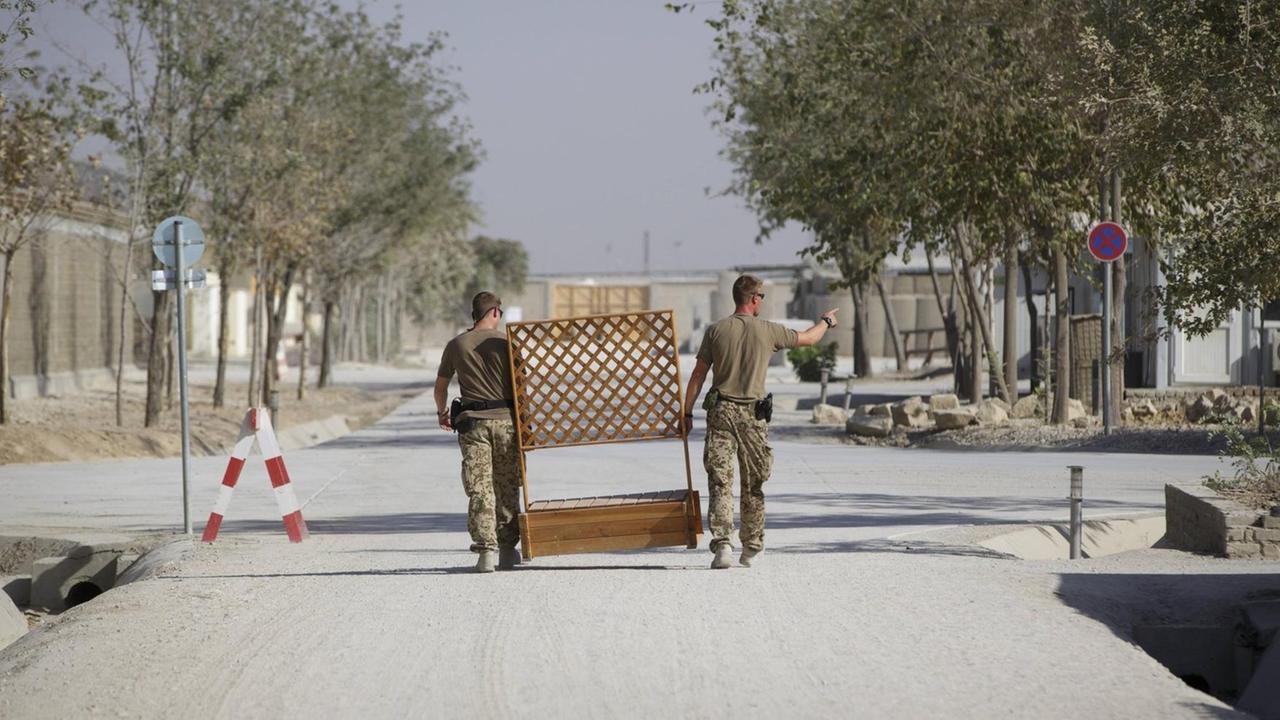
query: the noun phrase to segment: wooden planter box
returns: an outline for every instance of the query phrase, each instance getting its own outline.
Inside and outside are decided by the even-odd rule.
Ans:
[[[519,519],[523,557],[675,546],[696,548],[702,531],[700,500],[692,485],[688,444],[681,425],[682,399],[674,315],[670,310],[641,312],[511,324],[507,325],[524,507]],[[672,439],[682,443],[687,489],[592,497],[530,501],[526,453],[561,447]]]
[[[670,546],[697,547],[702,528],[699,497],[696,491],[677,490],[662,492],[530,502],[529,510],[519,516],[523,556],[529,558],[544,555],[599,552]]]

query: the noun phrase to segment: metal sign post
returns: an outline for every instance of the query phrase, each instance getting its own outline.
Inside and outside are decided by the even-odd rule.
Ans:
[[[190,450],[187,349],[186,343],[185,292],[187,287],[204,287],[204,273],[188,268],[203,254],[204,240],[202,231],[194,221],[180,215],[166,219],[158,226],[153,236],[153,250],[162,263],[176,268],[171,278],[166,270],[153,275],[153,288],[162,290],[175,289],[177,293],[176,308],[181,427],[183,519],[184,533],[192,534],[189,492]]]
[[[1110,435],[1113,425],[1111,396],[1111,365],[1110,358],[1112,350],[1111,335],[1112,295],[1112,267],[1111,263],[1123,256],[1128,246],[1128,234],[1124,227],[1114,222],[1101,222],[1092,227],[1088,235],[1087,247],[1091,255],[1104,265],[1103,270],[1104,279],[1102,332],[1103,356],[1101,383],[1104,435]]]

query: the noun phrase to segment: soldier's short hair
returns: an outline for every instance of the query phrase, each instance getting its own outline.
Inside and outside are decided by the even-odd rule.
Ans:
[[[473,297],[471,314],[473,321],[477,322],[485,316],[490,311],[501,306],[501,299],[495,294],[487,291],[483,291],[478,293]]]
[[[762,280],[755,276],[745,274],[738,277],[734,283],[732,288],[733,298],[736,305],[744,305],[750,302],[755,294],[759,293],[764,284]]]

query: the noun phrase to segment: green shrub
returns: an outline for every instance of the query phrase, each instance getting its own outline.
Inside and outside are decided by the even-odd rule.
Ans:
[[[1274,446],[1266,436],[1246,437],[1238,425],[1230,424],[1223,430],[1213,434],[1225,438],[1228,447],[1218,456],[1225,460],[1229,459],[1235,472],[1227,478],[1219,471],[1205,478],[1205,485],[1215,491],[1250,506],[1265,509],[1280,503],[1280,447]]]
[[[798,347],[788,350],[787,359],[792,365],[797,376],[801,381],[810,382],[820,381],[822,369],[832,370],[835,366],[836,342],[825,345],[819,346]]]

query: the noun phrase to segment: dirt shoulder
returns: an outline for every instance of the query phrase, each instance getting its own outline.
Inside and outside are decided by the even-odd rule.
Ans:
[[[136,380],[125,382],[124,426],[115,425],[115,390],[89,391],[74,395],[30,399],[16,402],[12,422],[0,426],[0,464],[74,461],[140,457],[174,457],[181,453],[179,406],[176,397],[155,427],[143,428],[145,384]],[[283,389],[277,427],[283,429],[340,414],[352,430],[372,424],[400,404],[424,390],[426,386],[390,385],[371,387],[342,386],[308,390],[306,400],[298,401],[294,385]],[[245,411],[247,387],[240,384],[229,384],[225,408],[212,407],[212,384],[194,381],[190,385],[191,404],[190,409],[192,452],[197,455],[223,454],[235,440]]]

